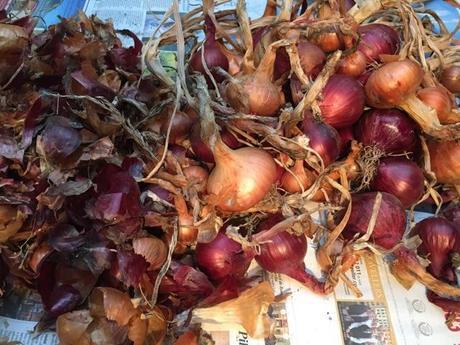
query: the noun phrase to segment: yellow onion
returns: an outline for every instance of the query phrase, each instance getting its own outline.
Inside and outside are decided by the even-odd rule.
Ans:
[[[432,171],[436,174],[437,180],[440,183],[459,185],[460,183],[460,142],[456,141],[430,141],[428,144],[430,155],[431,167]]]
[[[284,172],[281,178],[281,187],[287,191],[287,192],[294,193],[300,192],[309,188],[315,181],[315,175],[309,170],[304,168],[303,160],[297,160],[294,165],[290,170]]]
[[[193,165],[183,169],[183,172],[187,179],[189,185],[194,186],[197,191],[200,192],[204,191],[206,188],[207,181],[209,176],[208,171],[204,168],[200,166],[197,166]]]
[[[443,70],[440,76],[440,80],[443,85],[451,92],[455,94],[456,94],[460,93],[460,66],[453,65],[448,67]]]
[[[437,115],[439,119],[442,124],[449,124],[459,122],[460,119],[458,115],[452,112],[453,105],[451,99],[445,90],[441,87],[430,87],[419,90],[417,93],[417,97],[423,101],[426,105],[436,110]]]

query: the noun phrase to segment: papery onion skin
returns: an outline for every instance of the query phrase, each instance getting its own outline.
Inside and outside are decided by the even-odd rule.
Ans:
[[[229,277],[240,279],[244,276],[253,258],[253,253],[250,251],[244,251],[241,244],[231,239],[225,234],[225,230],[220,230],[214,240],[208,243],[198,243],[196,247],[195,256],[198,265],[203,272],[213,281],[220,282]]]
[[[373,109],[365,113],[354,127],[354,133],[357,140],[367,146],[375,146],[386,153],[395,153],[412,152],[416,150],[419,144],[417,125],[413,120],[402,111],[395,109],[379,110],[381,109]]]
[[[369,62],[380,61],[380,55],[387,54],[391,55],[397,53],[400,42],[399,34],[394,29],[387,25],[378,23],[372,23],[374,24],[363,25],[358,28],[358,32],[360,35],[360,42],[358,46],[358,50],[363,53]]]
[[[440,183],[453,184],[455,185],[460,184],[460,141],[433,141],[435,140],[427,142],[430,154],[431,168],[435,174],[438,182]]]
[[[403,207],[408,208],[417,202],[423,194],[424,190],[424,178],[422,169],[414,162],[404,157],[388,157],[381,159],[375,176],[371,184],[371,189],[375,191],[386,192],[396,196],[401,202]]]
[[[305,40],[302,40],[298,43],[297,48],[301,65],[304,72],[308,77],[315,78],[319,74],[326,61],[326,56],[320,48],[313,44]]]
[[[419,90],[417,93],[417,97],[423,102],[430,107],[436,110],[437,115],[439,119],[442,124],[456,123],[459,119],[456,117],[452,117],[451,113],[452,107],[452,102],[450,98],[445,89],[441,87],[429,87]]]
[[[335,74],[329,79],[321,94],[320,99],[318,102],[322,117],[326,123],[336,128],[346,127],[356,122],[362,114],[364,109],[364,104],[365,98],[362,86],[353,78],[348,76]]]
[[[367,63],[366,58],[364,54],[358,50],[351,54],[343,58],[338,65],[337,69],[337,73],[353,77],[357,77],[361,75],[365,72]]]
[[[460,92],[460,66],[454,65],[445,68],[442,72],[440,76],[440,82],[451,92],[455,94],[459,94]]]
[[[325,123],[314,119],[310,111],[305,111],[302,126],[303,132],[309,139],[309,146],[321,156],[325,167],[326,167],[335,161],[340,153],[341,143],[340,137],[336,129]]]
[[[405,230],[406,224],[406,216],[405,211],[400,201],[394,196],[390,194],[382,192],[382,198],[380,208],[378,212],[374,229],[369,241],[386,249],[391,249],[401,240]],[[364,193],[352,194],[352,211],[348,222],[342,234],[346,239],[352,239],[357,233],[360,236],[366,234],[369,222],[371,218],[374,203],[376,199],[378,192],[368,192]]]
[[[209,174],[207,170],[204,168],[200,166],[191,166],[183,169],[183,172],[188,181],[189,184],[195,187],[198,192],[203,192],[206,188],[207,182]]]
[[[419,64],[407,59],[401,61],[391,62],[384,65],[371,74],[365,86],[367,105],[377,108],[384,109],[392,108],[402,103],[408,97],[414,93],[421,82],[425,73]]]
[[[232,212],[241,212],[250,208],[262,200],[275,183],[278,177],[278,171],[277,166],[271,155],[259,148],[248,147],[232,150],[227,147],[217,144],[215,154],[216,165],[209,176],[207,188],[208,194],[214,198],[214,202],[217,207],[223,211]]]
[[[429,217],[416,224],[415,228],[410,232],[414,235],[420,236],[422,243],[417,249],[419,254],[427,257],[431,263],[429,268],[435,277],[442,279],[446,268],[450,263],[450,259],[449,255],[455,248],[456,242],[460,241],[460,230],[456,229],[453,223],[441,217]]]
[[[77,150],[81,143],[81,137],[79,131],[66,125],[57,120],[49,122],[42,133],[43,143],[43,149],[48,159],[57,162],[68,157]]]

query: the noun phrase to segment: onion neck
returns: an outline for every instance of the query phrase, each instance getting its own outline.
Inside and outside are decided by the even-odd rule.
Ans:
[[[263,15],[263,17],[275,16],[276,14],[276,1],[274,0],[267,0],[266,6]]]
[[[399,106],[402,109],[408,113],[417,123],[425,133],[435,138],[442,139],[447,139],[451,140],[460,138],[460,123],[449,125],[441,125],[435,110],[429,107],[418,98],[415,94],[412,94],[404,100]]]
[[[276,43],[272,43],[265,52],[265,53],[256,70],[253,77],[263,80],[267,80],[272,83],[272,81],[274,70],[274,65],[276,58]]]
[[[324,282],[320,282],[315,276],[308,272],[307,273],[305,265],[302,261],[302,263],[294,266],[291,266],[287,269],[283,273],[288,276],[303,284],[307,288],[315,293],[320,295],[324,295],[330,293],[327,290]]]

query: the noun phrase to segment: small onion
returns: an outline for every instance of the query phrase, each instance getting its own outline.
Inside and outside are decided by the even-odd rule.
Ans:
[[[326,61],[326,56],[320,48],[313,44],[305,40],[301,40],[297,45],[298,54],[299,54],[300,63],[305,74],[311,78],[315,78],[320,72]]]
[[[397,197],[405,208],[408,208],[418,201],[423,194],[424,190],[424,178],[422,169],[414,162],[404,157],[386,157],[381,160],[371,185],[372,190],[389,193]]]
[[[451,66],[446,67],[442,72],[440,76],[440,82],[451,92],[455,94],[459,94],[460,92],[460,66],[455,65],[451,65]]]
[[[449,124],[456,123],[460,121],[460,117],[452,113],[453,104],[451,99],[447,93],[446,90],[441,87],[430,87],[419,90],[417,93],[417,97],[423,102],[431,108],[435,109],[440,122],[443,124]]]
[[[362,86],[353,78],[348,76],[335,74],[331,77],[322,91],[318,104],[324,121],[335,128],[339,128],[348,126],[356,122],[363,112],[364,108],[364,102],[365,98]]]
[[[188,181],[189,185],[191,185],[195,187],[198,192],[200,192],[205,191],[209,174],[207,170],[201,166],[197,166],[193,165],[194,166],[190,166],[183,169],[183,172]]]
[[[169,137],[169,143],[174,143],[178,144],[188,136],[191,128],[194,122],[187,113],[177,110],[172,120],[171,129]],[[170,111],[163,121],[160,128],[160,133],[166,136],[173,110],[172,108],[169,108],[169,112]]]
[[[378,211],[374,228],[369,241],[386,249],[391,249],[401,240],[405,231],[406,223],[406,216],[405,211],[400,201],[394,196],[390,194],[382,192],[366,192],[352,195],[352,211],[348,222],[342,234],[348,239],[352,239],[355,235],[359,234],[359,236],[366,234],[373,211],[374,204],[379,193],[381,194],[381,203]]]
[[[397,53],[400,43],[399,34],[392,28],[390,26],[378,23],[363,25],[359,27],[358,31],[361,39],[358,46],[358,50],[363,53],[369,62],[380,61],[380,55],[387,54],[393,54]]]
[[[288,192],[293,193],[297,193],[307,189],[314,184],[316,178],[314,174],[310,171],[304,167],[303,160],[297,160],[294,165],[289,171],[285,171],[281,177],[280,186]]]
[[[358,77],[364,73],[366,69],[366,63],[367,65],[366,56],[359,50],[343,58],[338,65],[337,69],[337,73],[354,77]]]
[[[452,184],[456,185],[460,184],[460,141],[433,141],[428,141],[428,146],[430,154],[431,167],[432,171],[436,174],[437,180],[440,183]]]
[[[437,217],[430,217],[416,224],[411,234],[420,236],[422,243],[417,249],[418,253],[427,257],[431,261],[429,268],[435,277],[442,279],[446,269],[450,264],[450,253],[454,251],[457,242],[460,241],[460,230],[456,229],[453,223],[443,218]]]
[[[223,211],[234,212],[240,212],[248,209],[262,200],[275,183],[278,177],[278,171],[276,163],[270,155],[265,151],[261,149],[252,147],[246,147],[233,150],[229,148],[219,140],[216,144],[214,152],[214,156],[216,164],[208,179],[207,190],[211,197],[214,204]]]
[[[305,111],[302,128],[304,133],[309,139],[309,146],[319,154],[323,160],[324,166],[328,166],[337,159],[340,152],[341,142],[338,132],[332,127],[325,123],[315,120],[310,111]]]
[[[413,152],[418,146],[419,141],[416,124],[402,111],[395,109],[379,110],[381,109],[375,109],[366,112],[361,118],[355,126],[354,131],[356,139],[360,142],[367,146],[375,146],[387,153],[394,153]]]
[[[226,235],[224,230],[220,230],[214,240],[208,243],[198,243],[196,247],[195,255],[199,268],[213,281],[220,282],[229,277],[240,279],[243,277],[249,266],[254,255],[249,251],[244,251],[241,244],[231,239]]]

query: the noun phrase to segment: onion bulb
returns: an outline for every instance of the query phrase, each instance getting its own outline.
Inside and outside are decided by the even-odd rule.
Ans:
[[[353,78],[348,76],[336,74],[331,77],[322,91],[318,103],[322,117],[326,123],[336,128],[346,127],[356,122],[363,112],[365,98],[362,86]]]
[[[455,106],[444,88],[440,87],[430,87],[419,90],[417,93],[417,97],[428,106],[435,109],[440,122],[443,124],[450,124],[460,122],[460,116],[452,111]]]
[[[280,86],[273,83],[273,78],[274,64],[276,56],[276,49],[272,44],[266,51],[259,65],[255,71],[247,74],[243,72],[228,80],[224,87],[224,93],[227,101],[234,109],[241,112],[263,116],[274,116],[285,102],[284,95]]]
[[[446,67],[442,72],[440,76],[440,82],[451,92],[455,94],[459,94],[460,92],[460,66],[455,65],[451,65],[451,66]]]
[[[433,141],[428,141],[428,146],[430,154],[431,168],[435,174],[439,183],[442,183],[458,185],[460,184],[460,142],[456,141]]]
[[[404,157],[387,157],[380,160],[377,171],[371,184],[371,190],[389,193],[397,197],[405,208],[408,208],[417,202],[423,194],[424,190],[424,178],[422,169],[414,162]]]
[[[370,221],[373,214],[373,210],[379,194],[381,195],[380,206],[376,214],[376,219],[374,228],[370,237],[371,242],[386,249],[391,249],[401,240],[405,231],[406,223],[406,216],[405,211],[400,201],[394,196],[390,194],[382,192],[368,192],[364,193],[352,194],[352,210],[347,224],[342,234],[346,239],[353,239],[357,234],[359,238],[367,233]]]
[[[378,23],[372,23],[374,24],[363,25],[358,28],[358,32],[360,36],[360,41],[357,50],[364,54],[368,62],[380,61],[380,55],[389,54],[389,55],[396,54],[398,50],[400,42],[399,35],[394,29],[387,25]]]
[[[364,73],[366,69],[366,56],[359,50],[343,58],[338,65],[337,69],[337,73],[347,75],[353,77],[357,77]]]
[[[314,173],[307,169],[305,169],[303,160],[297,160],[294,165],[289,171],[285,171],[282,176],[280,184],[283,189],[290,193],[296,193],[301,192],[308,189],[314,183],[316,178]]]

